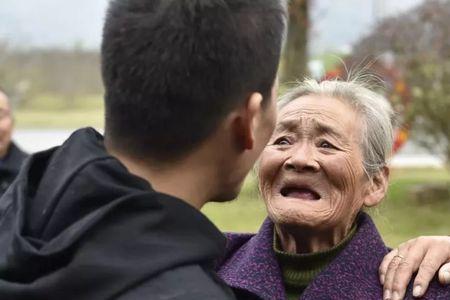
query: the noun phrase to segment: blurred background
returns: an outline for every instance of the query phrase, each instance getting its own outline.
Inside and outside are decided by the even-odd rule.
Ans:
[[[450,235],[450,175],[449,170],[450,142],[450,0],[399,0],[395,1],[375,0],[290,0],[290,31],[280,69],[284,89],[291,83],[306,76],[321,78],[347,77],[349,73],[363,69],[384,80],[384,86],[379,88],[392,102],[398,113],[400,124],[396,134],[395,154],[391,160],[392,177],[389,195],[381,206],[371,212],[387,243],[392,246],[417,235]],[[108,0],[85,0],[71,1],[49,0],[0,0],[0,86],[8,94],[13,106],[15,121],[14,140],[21,148],[30,153],[60,144],[76,128],[90,126],[102,130],[103,116],[103,90],[100,77],[99,52],[102,24]],[[250,174],[238,200],[231,203],[207,205],[203,210],[223,231],[256,231],[265,217],[265,208],[259,198],[254,174]]]

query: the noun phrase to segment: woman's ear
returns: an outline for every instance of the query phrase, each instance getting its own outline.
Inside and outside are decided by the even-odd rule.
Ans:
[[[387,192],[389,180],[389,175],[390,171],[388,167],[384,166],[379,172],[374,175],[369,183],[369,189],[367,193],[364,198],[364,205],[367,207],[373,207],[379,204],[384,198]]]

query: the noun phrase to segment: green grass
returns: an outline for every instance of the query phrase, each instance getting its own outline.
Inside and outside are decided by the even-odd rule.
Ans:
[[[223,231],[256,232],[266,216],[266,212],[264,204],[259,198],[255,176],[252,174],[247,177],[239,197],[235,201],[223,203],[209,203],[203,208],[203,212]]]
[[[80,98],[76,98],[74,102],[69,105],[57,97],[49,95],[41,95],[35,99],[24,108],[14,111],[17,128],[52,128],[71,129],[88,126],[92,126],[98,128],[103,128],[103,123],[104,111],[103,106],[102,95],[85,96]]]
[[[426,203],[420,203],[413,198],[411,194],[411,189],[417,185],[427,183],[445,183],[450,184],[450,177],[449,173],[443,170],[394,170],[388,196],[378,210],[374,212],[375,221],[385,240],[390,245],[395,246],[404,241],[418,235],[450,235],[450,199],[435,199]]]
[[[60,96],[49,94],[42,94],[33,98],[32,101],[27,102],[24,109],[31,111],[59,111],[82,110],[90,110],[95,111],[103,108],[103,95],[86,95],[82,96],[74,97],[71,102],[67,99]]]
[[[404,170],[393,170],[391,176],[391,182],[388,195],[380,206],[369,212],[374,218],[376,224],[387,244],[391,246],[396,246],[400,243],[414,237],[421,235],[450,235],[450,199],[436,201],[431,204],[421,204],[410,197],[410,189],[418,184],[429,183],[450,183],[450,174],[443,170]],[[256,232],[266,216],[265,207],[258,195],[254,176],[250,174],[245,183],[241,194],[236,201],[229,203],[212,203],[206,205],[203,211],[223,231]]]
[[[27,110],[17,111],[15,113],[16,126],[19,128],[51,128],[72,129],[81,127],[90,126],[97,128],[103,128],[103,117],[104,115],[103,110],[78,110],[74,109],[69,111],[31,111]]]

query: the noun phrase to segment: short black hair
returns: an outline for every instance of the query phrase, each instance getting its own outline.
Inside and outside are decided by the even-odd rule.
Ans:
[[[286,26],[286,5],[283,0],[112,0],[109,6],[103,31],[102,54],[102,74],[105,87],[105,134],[115,148],[137,157],[165,160],[181,157],[192,150],[213,132],[225,115],[246,99],[253,92],[260,92],[265,99],[269,98],[276,75]]]

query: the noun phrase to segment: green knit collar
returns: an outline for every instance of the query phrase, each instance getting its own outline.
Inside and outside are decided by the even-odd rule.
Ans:
[[[331,261],[337,256],[339,252],[345,248],[348,243],[353,237],[358,227],[354,225],[347,236],[338,244],[332,248],[324,251],[308,254],[293,254],[282,251],[275,230],[274,231],[274,241],[273,248],[282,271],[283,279],[287,289],[292,289],[305,288],[322,270],[326,268]]]

